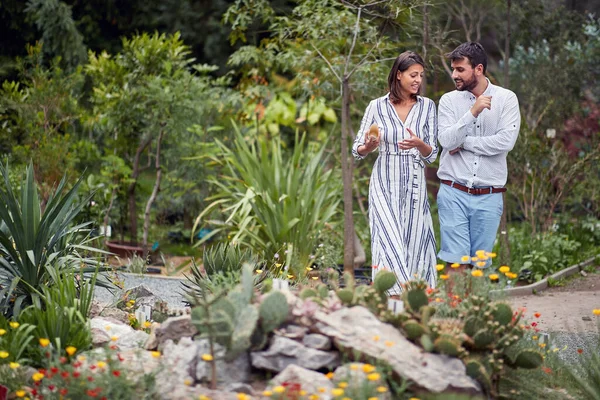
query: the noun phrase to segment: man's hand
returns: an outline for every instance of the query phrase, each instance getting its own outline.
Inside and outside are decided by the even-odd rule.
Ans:
[[[491,104],[492,96],[486,96],[480,95],[475,102],[475,104],[471,107],[470,111],[474,117],[478,117],[481,112],[485,109],[491,109]]]

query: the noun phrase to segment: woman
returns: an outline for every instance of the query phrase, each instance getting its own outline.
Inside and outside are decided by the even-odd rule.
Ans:
[[[435,161],[437,154],[437,121],[435,104],[432,100],[418,95],[424,73],[424,61],[415,52],[407,51],[397,57],[388,77],[389,94],[371,101],[367,108],[353,146],[353,154],[356,159],[362,159],[374,150],[379,148],[379,155],[374,165],[369,186],[369,212],[373,274],[373,279],[379,270],[388,269],[396,274],[398,284],[389,291],[389,295],[398,295],[401,291],[400,284],[412,279],[419,278],[426,280],[431,287],[435,287],[436,246],[426,187],[425,164]],[[379,129],[379,137],[369,135],[370,128],[375,123]]]

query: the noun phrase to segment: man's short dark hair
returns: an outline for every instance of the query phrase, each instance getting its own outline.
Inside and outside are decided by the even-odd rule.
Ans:
[[[473,68],[482,63],[483,69],[484,74],[487,68],[487,56],[485,51],[483,47],[480,43],[476,42],[465,42],[460,45],[455,49],[451,52],[445,55],[452,61],[460,60],[464,58],[468,59],[469,62]]]

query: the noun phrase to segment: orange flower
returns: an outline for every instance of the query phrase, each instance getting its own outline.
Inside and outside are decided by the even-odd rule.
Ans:
[[[534,317],[537,318],[539,318],[541,315],[541,313],[537,312],[535,314],[534,312]]]
[[[580,355],[581,354],[583,353],[583,349],[579,348],[578,347],[577,351]]]

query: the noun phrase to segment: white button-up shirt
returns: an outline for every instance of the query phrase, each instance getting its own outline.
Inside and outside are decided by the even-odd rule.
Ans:
[[[488,81],[488,86],[483,95],[492,96],[491,103],[491,109],[484,109],[476,119],[469,110],[477,100],[470,91],[454,91],[444,94],[440,99],[438,111],[438,121],[439,125],[438,138],[443,150],[441,154],[438,172],[438,177],[443,180],[451,180],[470,187],[503,187],[507,180],[507,165],[506,158],[509,151],[513,149],[518,136],[521,120],[518,99],[512,91],[492,84]],[[461,147],[458,153],[450,155],[449,151]]]

